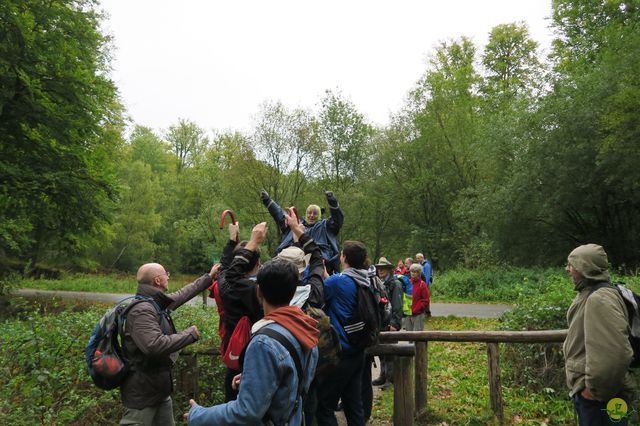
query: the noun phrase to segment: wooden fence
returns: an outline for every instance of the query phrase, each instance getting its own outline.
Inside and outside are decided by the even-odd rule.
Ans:
[[[562,343],[565,339],[568,330],[548,330],[546,331],[408,331],[386,332],[379,334],[381,343],[368,349],[368,354],[372,355],[393,357],[394,369],[394,397],[393,424],[400,426],[413,425],[415,414],[425,409],[428,401],[427,389],[428,379],[428,341],[451,342],[481,342],[487,344],[488,378],[490,405],[496,417],[501,421],[504,417],[500,375],[499,343],[513,344],[522,343]],[[218,362],[219,351],[215,348],[205,351],[183,351],[180,356],[185,360],[186,367],[177,373],[178,389],[188,394],[197,395],[198,355],[209,355],[209,362]]]
[[[409,331],[387,332],[380,334],[380,341],[387,343],[405,341],[415,343],[415,360],[407,356],[405,351],[394,353],[394,347],[398,347],[402,344],[380,345],[368,349],[369,353],[375,355],[387,354],[397,356],[394,360],[394,425],[412,425],[415,413],[427,408],[428,360],[428,341],[457,342],[481,342],[487,344],[488,375],[489,385],[490,405],[495,415],[501,422],[504,418],[500,376],[499,343],[559,343],[565,340],[567,330],[547,330],[545,331]],[[389,346],[382,352],[378,349],[383,346]]]

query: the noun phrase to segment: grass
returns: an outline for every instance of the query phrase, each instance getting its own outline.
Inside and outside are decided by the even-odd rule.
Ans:
[[[63,277],[61,280],[49,279],[22,279],[15,284],[19,288],[27,288],[43,290],[74,291],[83,292],[114,293],[131,294],[135,293],[137,286],[135,275],[91,275],[80,274]],[[169,283],[169,291],[174,291],[195,280],[197,277],[189,275],[177,274],[172,274]]]
[[[498,424],[490,408],[488,391],[487,354],[486,344],[478,343],[432,342],[428,344],[428,409],[418,417],[417,425],[489,425]],[[533,393],[525,387],[508,385],[503,378],[502,387],[503,398],[505,405],[505,418],[507,424],[539,425],[563,425],[574,424],[572,405],[566,394],[558,395],[553,392]],[[426,328],[436,330],[497,330],[499,324],[496,319],[448,318],[429,318]],[[375,424],[391,424],[393,416],[393,386],[384,391],[382,396],[376,403],[373,413]]]

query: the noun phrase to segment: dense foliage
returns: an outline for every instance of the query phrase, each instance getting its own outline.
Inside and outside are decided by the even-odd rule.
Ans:
[[[547,293],[554,282],[560,282],[568,289],[572,288],[566,274],[558,269],[526,268],[504,268],[492,267],[485,269],[458,269],[450,270],[438,275],[436,284],[431,287],[432,296],[435,300],[450,301],[497,302],[514,303],[541,293]]]
[[[540,276],[535,292],[522,292],[518,298],[513,310],[504,314],[500,320],[500,328],[507,330],[558,330],[567,328],[566,313],[576,293],[568,277],[562,274],[550,272]],[[507,380],[537,391],[550,393],[555,392],[562,393],[566,392],[564,361],[561,344],[514,344],[504,346],[505,375]],[[612,281],[623,284],[636,292],[640,292],[640,280],[637,275],[624,277],[613,275]]]
[[[84,349],[93,328],[107,307],[91,307],[80,305],[62,305],[56,302],[19,304],[14,301],[11,312],[3,311],[0,319],[3,331],[0,337],[0,369],[3,373],[0,379],[0,423],[7,425],[61,424],[78,425],[111,424],[121,416],[121,404],[118,391],[103,391],[94,386],[87,372],[84,357]],[[188,409],[188,399],[194,397],[204,404],[220,403],[223,399],[222,386],[224,371],[217,357],[211,362],[208,356],[199,357],[199,395],[189,395],[177,391],[173,395],[176,420]],[[174,316],[176,327],[182,329],[194,324],[203,332],[203,338],[189,349],[207,349],[218,345],[216,332],[217,316],[209,309],[182,307]],[[178,364],[174,377],[180,377],[182,364]],[[3,317],[10,313],[19,316],[19,320]]]
[[[374,259],[383,254],[392,260],[423,251],[438,271],[458,267],[483,269],[491,265],[558,266],[574,246],[591,241],[604,245],[614,266],[630,270],[640,265],[640,149],[637,141],[640,134],[640,38],[638,5],[625,1],[557,0],[552,3],[551,22],[556,34],[550,56],[542,58],[524,23],[506,23],[490,29],[487,45],[479,47],[466,38],[447,40],[434,47],[423,76],[408,91],[406,102],[385,128],[374,128],[341,91],[327,91],[314,110],[292,109],[278,102],[266,101],[258,111],[253,128],[244,134],[230,131],[210,135],[196,123],[182,117],[162,131],[136,126],[125,139],[120,124],[121,110],[108,74],[108,40],[99,30],[101,16],[92,0],[7,1],[0,4],[0,167],[0,264],[18,259],[22,269],[35,274],[44,263],[58,268],[133,271],[142,261],[157,260],[176,272],[200,273],[219,255],[227,233],[216,229],[217,218],[226,207],[236,210],[246,238],[252,224],[264,220],[274,225],[257,196],[263,187],[283,206],[296,205],[301,212],[311,202],[327,208],[322,189],[333,189],[347,217],[339,238],[364,240]],[[266,252],[271,253],[279,241],[278,230],[272,225]]]
[[[117,100],[115,84],[107,77],[109,61],[106,39],[99,29],[101,16],[92,9],[93,0],[7,0],[0,5],[0,255],[5,252],[29,260],[33,264],[42,260],[84,265],[86,247],[91,239],[101,235],[100,225],[105,223],[116,196],[116,161],[121,141],[121,107]]]

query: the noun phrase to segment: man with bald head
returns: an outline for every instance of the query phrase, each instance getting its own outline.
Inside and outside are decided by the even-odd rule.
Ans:
[[[179,350],[197,341],[200,333],[196,326],[192,326],[178,333],[171,318],[170,313],[210,286],[219,270],[219,265],[214,265],[208,273],[175,292],[167,294],[170,274],[163,266],[157,263],[150,263],[140,266],[136,276],[138,284],[136,297],[144,300],[137,303],[129,310],[125,324],[123,344],[124,352],[132,368],[120,387],[124,411],[120,425],[175,425],[171,398],[172,382],[171,370],[177,358]]]
[[[340,265],[340,252],[337,236],[344,222],[344,215],[333,192],[329,191],[325,191],[325,196],[330,208],[330,216],[326,219],[321,219],[321,210],[318,205],[312,204],[307,207],[306,214],[306,218],[302,219],[301,223],[304,227],[304,232],[309,235],[320,248],[328,272],[330,273],[339,271]],[[269,195],[265,190],[262,190],[260,196],[263,203],[277,224],[282,236],[281,242],[276,251],[276,255],[284,249],[294,244],[293,234],[285,218],[285,213],[282,209]]]

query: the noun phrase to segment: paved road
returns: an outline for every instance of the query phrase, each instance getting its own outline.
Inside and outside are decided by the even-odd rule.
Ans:
[[[125,294],[89,292],[62,291],[31,289],[16,289],[13,294],[28,297],[57,297],[67,299],[86,300],[110,303],[116,304],[115,303],[129,296],[134,296],[134,294]],[[195,297],[187,303],[191,305],[202,305],[202,297]],[[208,298],[207,302],[209,306],[215,306],[214,300]]]
[[[451,315],[461,317],[492,318],[498,318],[505,312],[511,309],[511,305],[497,304],[479,304],[457,303],[431,303],[432,316],[447,316]],[[36,297],[55,297],[86,300],[92,300],[110,303],[115,303],[124,298],[133,295],[131,294],[96,293],[65,291],[58,291],[27,289],[18,289],[14,293],[21,296]],[[189,302],[191,305],[202,305],[202,298],[196,297]],[[212,307],[215,303],[212,299],[208,299],[207,303]]]

